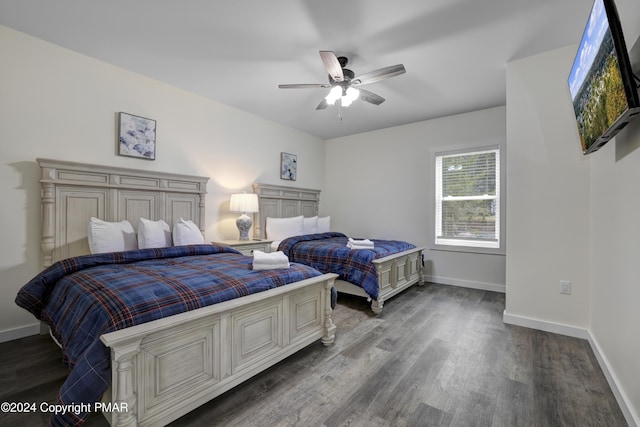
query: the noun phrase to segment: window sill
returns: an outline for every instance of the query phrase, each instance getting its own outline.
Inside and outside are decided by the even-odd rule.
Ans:
[[[491,255],[505,256],[506,252],[504,248],[492,248],[476,247],[466,246],[444,245],[439,245],[433,244],[429,246],[429,250],[440,251],[456,252],[465,253],[473,253]]]

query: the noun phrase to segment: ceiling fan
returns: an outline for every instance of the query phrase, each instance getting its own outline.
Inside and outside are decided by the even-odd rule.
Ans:
[[[347,58],[342,56],[338,57],[333,51],[319,51],[320,55],[325,68],[329,75],[329,84],[281,84],[278,88],[285,89],[314,88],[331,88],[329,94],[320,102],[316,108],[318,110],[324,109],[338,101],[340,107],[346,107],[358,98],[371,104],[378,105],[385,101],[383,97],[364,89],[360,89],[360,86],[376,82],[405,73],[406,71],[403,65],[399,64],[382,68],[362,74],[356,77],[352,70],[345,68],[348,62]]]

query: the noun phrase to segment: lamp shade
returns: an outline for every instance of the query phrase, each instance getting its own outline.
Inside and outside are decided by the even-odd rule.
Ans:
[[[252,213],[258,212],[258,199],[257,194],[253,193],[237,193],[231,195],[229,211],[233,212]]]

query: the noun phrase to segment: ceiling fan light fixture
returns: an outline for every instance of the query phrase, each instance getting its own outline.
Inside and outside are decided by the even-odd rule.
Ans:
[[[342,94],[342,88],[339,86],[334,86],[330,91],[328,95],[325,98],[328,104],[333,105],[337,100],[341,98]]]
[[[342,100],[342,104],[343,106],[347,106],[349,105],[358,98],[360,94],[359,90],[352,87],[348,87],[350,88],[347,88],[345,96],[343,96]]]

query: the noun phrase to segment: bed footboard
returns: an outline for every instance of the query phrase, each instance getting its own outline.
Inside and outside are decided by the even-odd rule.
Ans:
[[[332,321],[331,292],[337,274],[324,275],[267,291],[106,334],[100,338],[111,349],[112,367],[112,382],[110,391],[105,395],[106,405],[112,412],[105,412],[105,416],[112,425],[122,426],[165,425],[271,366],[319,339],[326,347],[334,342],[336,328]]]
[[[376,267],[380,287],[378,300],[372,301],[371,307],[374,314],[379,314],[382,310],[385,301],[395,295],[416,283],[422,285],[422,257],[424,248],[415,248],[372,261]]]
[[[380,314],[383,308],[384,302],[388,299],[411,286],[417,283],[421,285],[423,280],[422,276],[423,266],[423,254],[424,248],[418,247],[381,258],[372,261],[376,268],[379,286],[379,295],[377,300],[371,300],[371,309],[376,314]],[[336,287],[339,292],[370,298],[364,290],[358,286],[343,280],[336,280]]]

